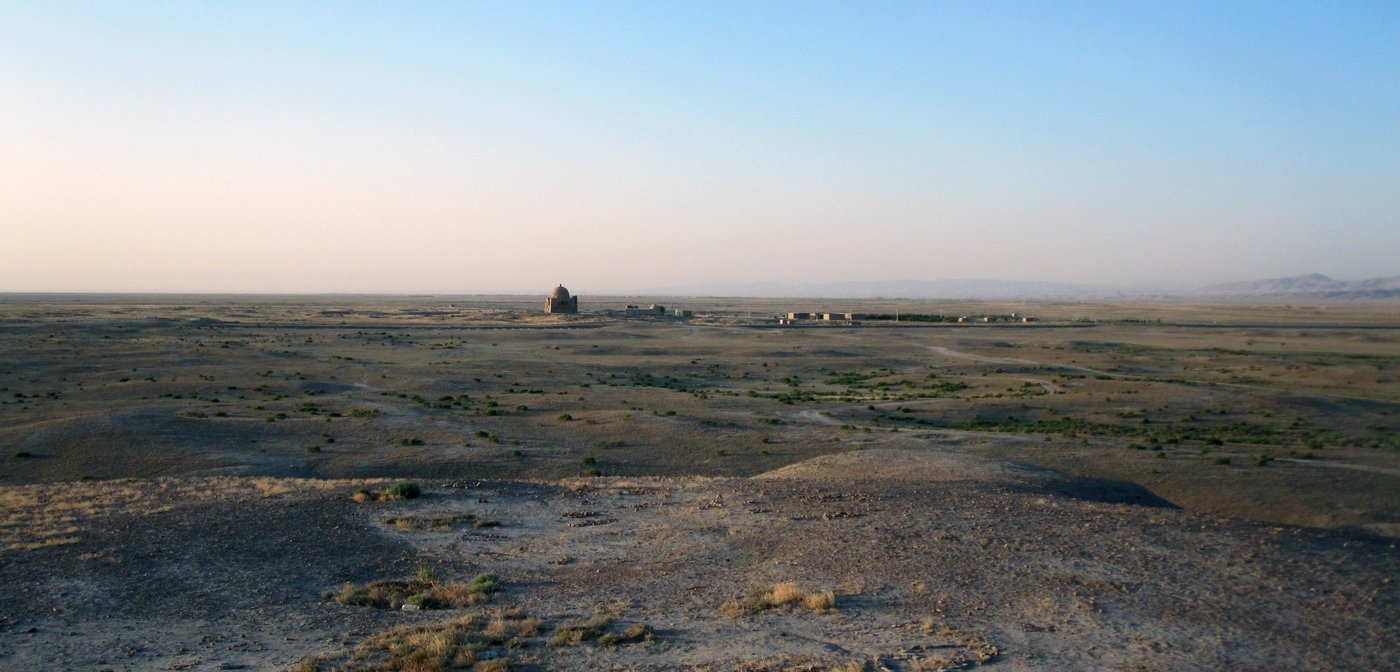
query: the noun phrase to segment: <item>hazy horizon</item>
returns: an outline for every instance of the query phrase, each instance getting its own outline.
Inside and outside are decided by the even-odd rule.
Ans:
[[[1190,287],[1319,273],[1344,281],[1400,275],[1400,5],[1201,2],[1139,7],[1089,3],[817,4],[434,3],[378,6],[11,4],[0,14],[0,292],[317,293],[541,294],[559,282],[584,295],[622,295],[667,287],[768,282],[795,284],[963,279],[1142,287]]]

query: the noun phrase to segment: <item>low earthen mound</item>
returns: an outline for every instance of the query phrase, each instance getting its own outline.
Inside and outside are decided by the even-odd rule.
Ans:
[[[821,456],[757,475],[751,478],[763,480],[855,481],[877,481],[907,483],[940,483],[963,482],[983,483],[1014,490],[1047,493],[1089,501],[1138,504],[1152,506],[1175,506],[1142,486],[1128,482],[1079,477],[1032,465],[994,460],[978,456],[951,452],[890,449],[871,449]]]
[[[850,481],[873,480],[907,482],[955,482],[968,481],[997,483],[1012,480],[1022,480],[1036,472],[1054,473],[1047,470],[960,453],[888,449],[869,449],[822,456],[789,465],[754,476],[755,479],[786,479],[828,481]]]

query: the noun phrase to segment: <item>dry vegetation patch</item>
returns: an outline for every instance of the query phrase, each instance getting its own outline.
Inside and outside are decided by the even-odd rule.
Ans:
[[[505,672],[524,662],[538,663],[540,647],[555,648],[591,641],[606,647],[655,642],[655,634],[647,624],[615,625],[611,618],[604,616],[585,621],[564,621],[557,623],[548,639],[541,637],[547,623],[517,608],[496,612],[492,615],[474,614],[429,625],[400,628],[370,637],[351,653],[313,655],[292,668],[292,672],[439,672],[451,669],[471,669],[477,672]]]
[[[835,661],[802,656],[783,656],[764,660],[744,662],[737,665],[733,668],[734,672],[863,672],[868,669],[866,660]]]
[[[721,615],[733,618],[773,609],[796,608],[804,608],[814,613],[827,613],[836,609],[836,599],[833,590],[808,591],[795,582],[784,582],[778,584],[752,589],[744,599],[730,599],[720,606]]]
[[[371,502],[384,502],[405,499],[412,499],[421,496],[421,489],[417,483],[410,481],[398,481],[383,491],[375,491],[365,488],[358,489],[351,495],[354,501],[362,503]]]
[[[82,530],[97,520],[120,514],[150,515],[165,512],[184,504],[214,501],[234,501],[274,497],[378,483],[383,479],[341,480],[216,477],[211,478],[176,478],[88,481],[0,487],[0,550],[28,550],[48,546],[76,543]]]
[[[654,641],[655,635],[647,624],[636,624],[625,628],[619,632],[609,630],[614,621],[613,616],[603,615],[591,619],[568,621],[558,624],[547,641],[547,646],[556,648],[577,645],[594,639],[600,646],[616,646],[620,644],[646,642]]]
[[[425,610],[440,609],[459,609],[484,603],[499,589],[499,579],[495,574],[483,573],[466,582],[438,583],[429,572],[420,568],[417,577],[401,581],[381,580],[358,586],[352,583],[345,583],[333,590],[323,592],[323,597],[344,605],[394,609],[408,608]]]
[[[445,513],[424,517],[409,515],[382,518],[382,522],[386,525],[392,525],[400,532],[423,531],[446,533],[452,531],[457,524],[468,524],[475,529],[491,527],[497,527],[501,524],[497,521],[481,519],[474,514],[455,514]]]
[[[953,669],[991,662],[999,656],[999,649],[986,637],[978,634],[960,631],[929,618],[922,621],[921,630],[924,634],[935,635],[949,639],[967,649],[952,656],[934,656],[918,660],[916,669],[938,670]]]

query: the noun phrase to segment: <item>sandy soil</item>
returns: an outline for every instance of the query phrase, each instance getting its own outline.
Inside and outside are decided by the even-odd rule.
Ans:
[[[318,595],[339,582],[403,577],[422,564],[447,580],[489,571],[501,575],[505,588],[480,613],[516,606],[551,623],[603,613],[656,629],[656,642],[618,646],[528,647],[511,655],[525,669],[784,669],[800,665],[905,670],[991,665],[998,669],[1400,669],[1399,553],[1389,537],[1234,521],[1182,511],[1134,484],[1100,481],[943,450],[863,450],[819,458],[751,478],[432,482],[420,499],[358,504],[349,499],[355,483],[254,485],[246,481],[130,480],[125,500],[112,484],[72,484],[50,504],[81,496],[80,487],[103,487],[112,507],[73,513],[69,542],[0,553],[0,668],[57,670],[280,669],[311,655],[350,652],[375,632],[461,615],[452,611],[396,612],[338,605]],[[728,618],[720,606],[754,587],[786,581],[835,590],[838,608],[826,614],[788,609]],[[384,519],[469,513],[501,527],[454,526],[451,531],[403,530]]]

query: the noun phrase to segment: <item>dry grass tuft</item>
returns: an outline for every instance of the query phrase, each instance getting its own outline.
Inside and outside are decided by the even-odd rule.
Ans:
[[[487,602],[499,587],[499,579],[493,574],[481,574],[466,583],[439,583],[421,578],[416,578],[403,581],[377,581],[360,586],[347,582],[330,591],[324,592],[322,596],[343,605],[396,609],[401,609],[405,604],[415,606],[422,610],[443,609],[459,609]]]
[[[931,618],[925,618],[920,627],[924,634],[940,636],[953,641],[967,649],[967,653],[948,658],[926,659],[923,666],[929,670],[963,666],[973,663],[987,663],[998,657],[999,649],[985,636],[956,630]]]
[[[382,491],[375,491],[365,488],[357,489],[352,495],[352,499],[358,503],[379,502],[387,502],[396,500],[418,498],[421,494],[421,490],[417,483],[409,481],[399,481]]]
[[[352,652],[330,653],[309,657],[290,669],[294,672],[443,672],[450,669],[509,671],[517,665],[516,652],[546,644],[538,639],[546,623],[517,608],[495,612],[490,618],[479,614],[472,614],[429,625],[403,627],[370,637]],[[594,639],[601,646],[653,642],[656,636],[647,624],[634,624],[618,632],[610,632],[611,619],[604,617],[581,622],[573,621],[559,623],[547,643],[550,647],[567,646]]]
[[[782,656],[776,658],[744,662],[733,668],[737,672],[865,672],[869,667],[865,660],[837,661],[808,657]]]
[[[429,625],[400,628],[369,638],[339,666],[333,659],[348,657],[343,654],[331,654],[309,658],[293,668],[293,672],[320,672],[327,670],[335,672],[440,672],[449,669],[510,670],[514,663],[505,655],[508,642],[482,629],[487,621],[478,614]]]
[[[537,618],[528,617],[520,610],[516,609],[511,611],[499,612],[489,621],[483,631],[485,635],[501,639],[507,639],[513,637],[533,637],[538,635],[543,625],[543,621]]]
[[[589,640],[595,640],[599,646],[610,647],[626,644],[648,643],[656,640],[656,635],[650,626],[644,623],[634,624],[618,632],[609,630],[614,618],[604,615],[585,621],[567,621],[556,626],[546,644],[552,648],[576,645]]]
[[[584,621],[575,621],[558,624],[547,642],[547,646],[554,647],[576,645],[590,639],[596,639],[604,634],[607,627],[611,622],[611,617],[604,616]]]
[[[808,591],[795,582],[784,582],[772,586],[756,588],[743,600],[730,599],[720,606],[720,612],[723,616],[734,618],[767,610],[800,606],[816,613],[824,613],[836,609],[836,599],[833,590]]]
[[[383,518],[382,522],[387,525],[394,525],[399,532],[407,532],[423,530],[434,532],[451,532],[458,523],[469,523],[475,528],[486,526],[498,526],[499,523],[492,522],[486,525],[476,516],[472,514],[440,514],[426,518],[410,515]]]

